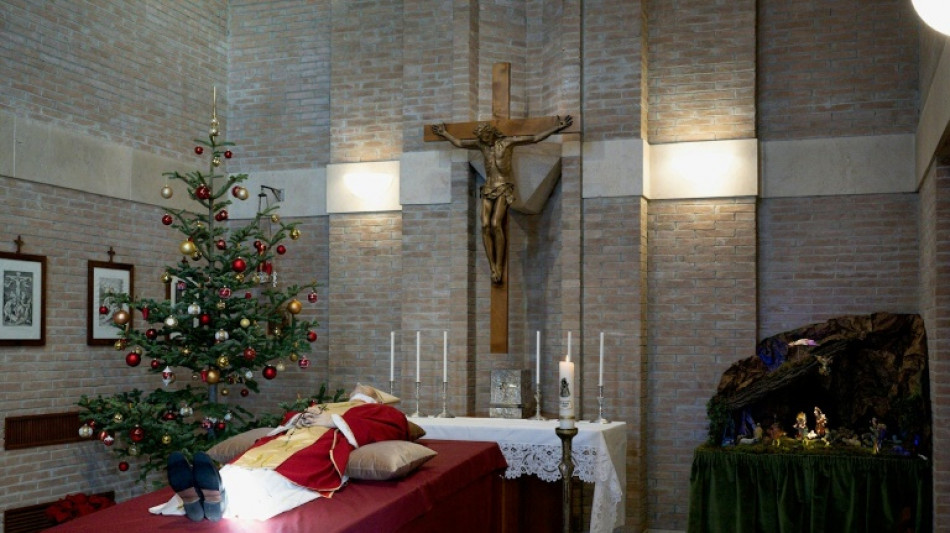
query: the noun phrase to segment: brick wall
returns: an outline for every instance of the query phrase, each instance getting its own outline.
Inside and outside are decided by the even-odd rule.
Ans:
[[[87,260],[107,261],[110,245],[116,252],[115,261],[135,265],[134,288],[139,295],[162,299],[166,287],[158,280],[166,264],[178,259],[179,234],[160,224],[161,209],[34,183],[0,177],[0,198],[4,198],[0,223],[7,231],[3,251],[16,251],[11,241],[19,234],[25,242],[22,253],[46,256],[46,345],[38,347],[3,347],[4,372],[0,372],[0,401],[5,416],[77,410],[75,403],[83,393],[92,396],[135,388],[149,390],[161,384],[154,374],[125,365],[124,354],[109,347],[90,347],[86,345]],[[142,487],[134,482],[138,472],[119,473],[110,454],[97,442],[0,452],[0,483],[5,487],[1,510],[57,499],[69,492],[114,490],[124,499],[131,492],[142,492]]]
[[[227,2],[223,0],[201,0],[193,2],[141,3],[134,8],[109,2],[52,2],[0,1],[0,11],[3,15],[3,45],[0,49],[0,64],[5,74],[0,79],[0,111],[102,137],[118,143],[178,158],[183,150],[181,131],[205,131],[208,115],[193,113],[197,109],[210,109],[212,86],[225,87],[228,66],[226,33]],[[227,104],[219,99],[222,119]],[[190,141],[184,144],[184,152],[190,151]]]
[[[332,355],[328,369],[334,383],[348,388],[358,381],[374,383],[379,386],[388,382],[389,365],[390,331],[399,329],[402,297],[402,221],[399,213],[329,215],[329,249],[328,306],[329,350]],[[404,334],[396,341],[402,343],[401,350],[397,345],[397,357],[400,361],[401,374],[404,378],[414,374],[414,359],[410,365],[409,354],[414,355],[414,338],[410,339]]]
[[[755,199],[735,199],[683,201],[650,201],[648,210],[648,331],[650,342],[646,354],[649,361],[647,447],[648,526],[658,528],[683,530],[688,509],[688,479],[693,450],[707,439],[706,403],[713,394],[722,372],[733,362],[754,352],[755,338],[756,234]]]
[[[583,377],[587,394],[582,415],[583,419],[596,419],[599,364],[599,333],[604,331],[604,384],[606,397],[605,416],[609,419],[622,419],[628,424],[627,463],[627,485],[625,489],[627,501],[627,527],[634,531],[641,531],[645,528],[646,504],[646,452],[638,430],[647,424],[644,406],[647,375],[645,371],[646,358],[643,350],[646,340],[642,329],[645,322],[641,307],[646,269],[641,267],[641,259],[646,257],[641,199],[634,197],[589,199],[584,201],[583,290],[584,332],[582,336],[586,358],[584,362]]]
[[[949,274],[946,255],[950,238],[950,228],[947,223],[950,204],[950,167],[943,161],[926,176],[920,190],[919,214],[920,218],[920,265],[921,269],[920,308],[927,330],[932,411],[932,424],[935,443],[945,442],[950,436],[947,429],[950,425],[950,411],[947,406],[950,401],[950,389],[947,384],[950,373],[947,352],[947,341],[950,322],[947,311],[949,305],[942,282]],[[934,491],[934,531],[942,531],[950,522],[950,476],[950,455],[944,446],[934,446],[933,469]]]
[[[639,1],[619,3],[606,0],[597,0],[584,2],[584,76],[583,125],[585,142],[618,138],[640,137],[640,97],[641,69],[640,58],[641,22]]]
[[[398,158],[402,145],[402,15],[402,2],[398,0],[356,0],[344,2],[332,2],[331,57],[330,67],[332,74],[330,96],[332,104],[330,128],[331,138],[331,161],[335,163],[390,160]]]
[[[761,2],[758,23],[758,134],[764,140],[840,136],[906,133],[915,131],[917,120],[917,35],[918,21],[910,3],[900,0],[846,0],[834,2]]]
[[[755,42],[756,1],[748,0],[725,2],[711,2],[699,0],[685,0],[677,2],[649,2],[647,10],[648,38],[647,60],[648,64],[648,138],[651,143],[658,143],[749,138],[755,137],[755,83],[756,69]]]
[[[330,50],[331,20],[329,3],[303,0],[282,0],[275,2],[237,1],[228,2],[229,23],[228,58],[228,103],[232,119],[228,138],[241,146],[243,164],[246,170],[264,169],[271,170],[318,167],[330,163]]]
[[[759,338],[842,315],[863,314],[880,311],[915,312],[918,307],[916,288],[918,283],[917,194],[893,194],[823,197],[763,199],[759,215]]]

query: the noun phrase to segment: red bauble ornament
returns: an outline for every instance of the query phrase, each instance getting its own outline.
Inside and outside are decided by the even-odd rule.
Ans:
[[[226,241],[223,239],[218,239],[216,242],[216,247],[220,250],[225,250],[226,248]]]
[[[223,287],[219,289],[218,294],[220,298],[225,299],[226,299],[230,298],[232,294],[232,290],[228,287]]]
[[[168,411],[162,416],[163,420],[168,421],[173,421],[177,419],[177,415],[172,411]]]
[[[196,146],[194,149],[195,154],[199,155],[203,154],[204,148],[201,146]]]
[[[224,431],[226,428],[226,423],[222,421],[217,421],[219,422],[216,422],[214,428],[218,431]]]
[[[141,442],[145,437],[145,433],[144,429],[139,426],[136,426],[131,430],[129,435],[131,440],[134,442]]]
[[[277,370],[274,366],[268,365],[263,368],[262,373],[263,377],[269,380],[275,378],[277,374]]]
[[[253,361],[255,359],[256,355],[256,351],[253,347],[248,347],[243,351],[243,355],[245,359],[249,361]]]
[[[228,150],[227,149],[224,153],[224,157],[228,159],[232,158],[233,156],[233,155],[232,151]]]
[[[161,220],[163,224],[167,226],[172,224],[173,222],[173,217],[168,214],[164,214]]]
[[[159,369],[162,365],[161,361],[157,359],[153,359],[150,363],[150,367],[155,370]]]
[[[242,188],[240,185],[236,185],[232,187],[231,192],[234,197],[238,197],[241,193],[240,192]]]
[[[139,365],[141,361],[141,356],[134,352],[129,352],[126,357],[126,362],[128,366],[134,367]]]
[[[308,301],[311,303],[316,303],[318,300],[318,294],[315,292],[310,292],[307,297]]]
[[[245,295],[245,299],[251,299],[253,296],[254,295],[250,292],[246,292]]]
[[[129,463],[123,461],[118,464],[118,467],[119,471],[124,472],[128,471],[129,467]]]
[[[232,269],[236,272],[240,273],[245,271],[247,267],[247,263],[241,258],[237,258],[232,261]]]
[[[245,388],[240,391],[240,395],[243,397],[247,397],[248,396],[250,392],[248,389]]]
[[[228,219],[229,215],[227,211],[228,210],[222,210],[215,214],[215,219],[218,221],[223,221]]]
[[[141,309],[141,313],[144,320],[148,320],[150,310],[148,307],[144,307],[142,308]]]
[[[107,306],[103,305],[101,306],[100,306],[98,311],[100,315],[104,315],[108,314],[109,310],[109,309]]]
[[[283,245],[278,245],[276,249],[277,253],[280,255],[282,255],[286,253],[286,247]]]
[[[308,331],[307,336],[308,341],[310,342],[314,342],[317,340],[318,336],[316,332],[312,331]]]
[[[260,251],[263,243],[259,240],[255,240],[253,243],[253,247],[257,250]]]
[[[206,313],[204,313],[199,316],[199,323],[204,326],[210,325],[212,321],[212,319],[210,315]]]
[[[153,328],[149,328],[145,333],[146,338],[150,340],[154,340],[157,338],[158,334],[157,330]]]
[[[199,185],[195,190],[195,195],[198,199],[203,200],[208,200],[211,196],[211,192],[208,186],[204,185]]]

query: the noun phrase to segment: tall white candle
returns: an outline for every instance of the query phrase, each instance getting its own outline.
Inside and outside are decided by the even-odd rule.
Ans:
[[[541,342],[539,329],[536,333],[536,384],[540,385],[540,371],[541,367],[540,352],[540,342]]]
[[[600,357],[599,364],[599,378],[598,385],[603,387],[604,367],[604,332],[600,332],[599,345],[600,343],[599,350]]]
[[[568,355],[565,361],[559,361],[559,382],[558,386],[559,406],[559,426],[563,429],[570,429],[574,427],[575,417],[573,396],[574,398],[574,363],[570,361],[570,356]]]
[[[443,381],[445,384],[448,380],[447,379],[447,331],[443,331]]]
[[[571,331],[570,331],[568,332],[567,347],[567,359],[569,362],[571,355],[572,333]]]
[[[391,339],[390,362],[390,381],[394,381],[394,368],[395,346],[395,331],[391,331],[391,336],[390,334]]]
[[[420,363],[420,333],[421,332],[417,331],[416,338],[416,382],[421,382]]]

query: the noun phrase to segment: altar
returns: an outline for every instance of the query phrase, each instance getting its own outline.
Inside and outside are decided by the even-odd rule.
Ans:
[[[534,476],[550,483],[560,479],[559,465],[562,452],[561,443],[556,434],[557,420],[539,420],[464,417],[442,418],[409,418],[424,429],[428,438],[449,440],[490,441],[497,442],[509,465],[505,475],[509,480],[524,476]],[[573,440],[572,457],[575,464],[574,476],[586,483],[593,483],[594,489],[589,529],[591,533],[609,532],[623,525],[625,517],[626,451],[626,425],[623,421],[604,424],[582,421],[577,423],[578,433]]]

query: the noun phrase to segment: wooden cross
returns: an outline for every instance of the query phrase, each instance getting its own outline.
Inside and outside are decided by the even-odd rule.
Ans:
[[[492,70],[492,117],[489,122],[506,136],[535,135],[555,127],[560,119],[552,116],[536,118],[510,119],[510,63],[494,63]],[[508,255],[506,250],[502,267],[500,283],[491,283],[490,302],[490,353],[508,353]],[[475,131],[477,127],[486,121],[444,124],[445,131],[460,140],[469,140],[476,139]],[[423,141],[442,141],[446,139],[432,131],[432,125],[426,125],[424,129]],[[508,222],[506,214],[504,222],[506,236]]]

